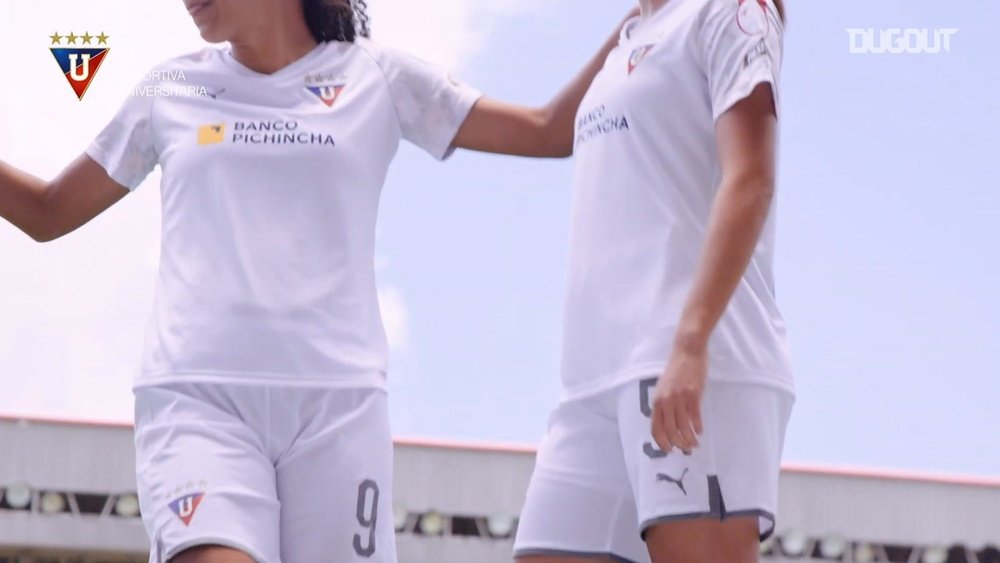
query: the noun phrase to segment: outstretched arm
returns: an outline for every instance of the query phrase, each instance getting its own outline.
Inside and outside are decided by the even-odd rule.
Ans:
[[[467,117],[453,142],[456,147],[485,152],[534,157],[560,158],[571,156],[573,152],[574,121],[577,110],[592,81],[603,66],[608,55],[618,43],[623,21],[582,71],[546,107],[532,108],[509,104],[487,98],[479,100]],[[638,14],[639,10],[635,8],[628,15],[626,20]]]
[[[128,194],[128,190],[112,179],[102,167],[87,155],[82,155],[73,162],[53,181],[47,182],[0,161],[0,216],[39,242],[51,241],[75,230],[95,217]]]

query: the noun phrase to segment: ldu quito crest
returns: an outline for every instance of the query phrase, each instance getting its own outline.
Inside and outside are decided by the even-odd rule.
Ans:
[[[56,32],[50,37],[51,45],[59,45],[50,49],[77,98],[81,101],[110,51],[108,44],[109,36],[102,31],[99,35],[95,36],[87,32],[82,35],[77,35],[72,31],[67,35],[63,36]]]

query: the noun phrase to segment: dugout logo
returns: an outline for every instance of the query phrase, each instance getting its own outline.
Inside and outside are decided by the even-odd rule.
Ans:
[[[885,29],[863,28],[846,28],[849,38],[849,53],[854,54],[889,54],[893,55],[904,54],[939,54],[951,52],[951,41],[953,37],[959,30],[955,28],[927,29],[913,28],[891,28]]]
[[[81,101],[110,51],[108,44],[109,37],[103,32],[96,36],[92,35],[88,32],[83,35],[77,35],[71,31],[68,35],[64,36],[56,32],[50,37],[51,45],[58,45],[50,49],[64,75],[76,96]]]
[[[345,77],[338,77],[331,74],[316,74],[305,77],[305,89],[317,98],[329,108],[331,109],[347,85]]]

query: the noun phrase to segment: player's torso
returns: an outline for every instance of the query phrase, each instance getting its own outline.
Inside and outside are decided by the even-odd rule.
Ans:
[[[377,202],[384,175],[399,143],[398,123],[381,73],[370,59],[351,45],[331,44],[272,75],[259,75],[242,67],[228,53],[215,54],[214,59],[168,75],[173,87],[201,88],[201,95],[159,96],[153,105],[152,127],[160,163],[164,171],[163,194],[165,215],[175,214],[189,226],[204,211],[206,216],[215,217],[216,205],[240,206],[241,220],[261,226],[319,229],[333,236],[332,229],[357,227],[358,213],[366,217]]]
[[[601,236],[603,240],[617,236],[631,237],[630,228],[646,231],[652,226],[663,225],[665,218],[678,227],[687,225],[710,206],[713,190],[712,177],[718,170],[707,85],[698,62],[694,18],[701,0],[673,0],[649,19],[627,27],[617,48],[612,51],[581,104],[576,123],[575,153],[576,165],[575,187],[576,219],[587,224],[588,230],[609,228]]]
[[[709,0],[672,0],[650,19],[625,29],[620,45],[611,54],[583,100],[576,122],[575,167],[568,291],[564,320],[563,378],[569,388],[582,389],[633,370],[636,376],[648,376],[662,369],[670,350],[673,331],[687,300],[703,249],[703,245],[721,176],[708,82],[700,57],[698,16]],[[726,357],[737,371],[749,365],[780,365],[784,370],[784,345],[773,324],[781,320],[770,292],[770,251],[774,236],[769,224],[748,272],[709,345],[718,368]],[[768,333],[766,346],[758,348],[760,332]]]
[[[144,370],[152,372],[219,370],[248,373],[310,373],[321,371],[383,369],[384,336],[378,311],[373,272],[374,235],[380,190],[400,138],[398,121],[383,76],[369,56],[350,44],[329,44],[273,75],[257,75],[227,57],[182,65],[164,77],[171,87],[182,87],[187,95],[158,95],[153,105],[151,123],[162,170],[163,233],[159,288]]]

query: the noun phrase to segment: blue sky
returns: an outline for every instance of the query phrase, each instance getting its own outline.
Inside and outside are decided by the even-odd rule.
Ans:
[[[786,459],[797,461],[1000,475],[1000,444],[993,412],[1000,389],[995,358],[1000,348],[1000,223],[1000,192],[989,166],[999,155],[1000,67],[994,59],[992,24],[1000,20],[997,4],[982,2],[896,2],[792,2],[786,43],[779,198],[778,295],[790,328],[799,395],[787,442]],[[571,162],[545,163],[463,154],[442,167],[406,150],[396,162],[383,203],[380,247],[391,263],[383,275],[405,290],[410,308],[411,350],[395,361],[393,405],[397,430],[408,433],[524,441],[538,440],[556,396],[561,302],[566,260]],[[588,10],[573,10],[573,0],[564,0],[547,12],[507,22],[502,35],[462,75],[491,95],[530,103],[543,103],[577,68],[620,15],[623,3],[588,3]],[[959,28],[950,55],[850,55],[847,27]]]
[[[1000,476],[1000,436],[995,431],[1000,323],[1000,194],[992,167],[1000,152],[1000,74],[992,28],[1000,18],[1000,5],[982,0],[850,0],[841,2],[790,2],[783,82],[782,144],[778,204],[778,296],[791,333],[799,396],[785,448],[788,461]],[[379,229],[379,275],[394,345],[390,381],[393,424],[398,435],[535,444],[557,399],[561,307],[566,263],[572,162],[527,160],[461,153],[442,165],[407,145],[394,163],[384,194]],[[0,411],[53,416],[129,420],[129,382],[137,364],[155,265],[157,197],[155,178],[139,192],[68,239],[41,248],[0,226],[0,384]],[[376,5],[375,29],[387,40],[455,68],[458,75],[496,98],[532,104],[544,103],[575,73],[628,9],[628,3],[569,0],[507,1],[487,10],[465,0],[420,3],[432,23],[415,30],[402,19],[412,2],[383,0]],[[178,9],[158,21],[182,45],[164,44],[128,22],[130,2],[103,0],[85,11],[66,0],[66,22],[83,27],[120,24],[112,57],[83,103],[69,98],[43,38],[68,26],[9,3],[0,7],[0,31],[24,47],[24,69],[36,87],[0,92],[0,158],[49,177],[81,150],[117,107],[129,87],[157,58],[187,50],[198,40]],[[957,28],[950,53],[937,55],[851,55],[845,28]],[[45,125],[32,116],[45,111]]]

